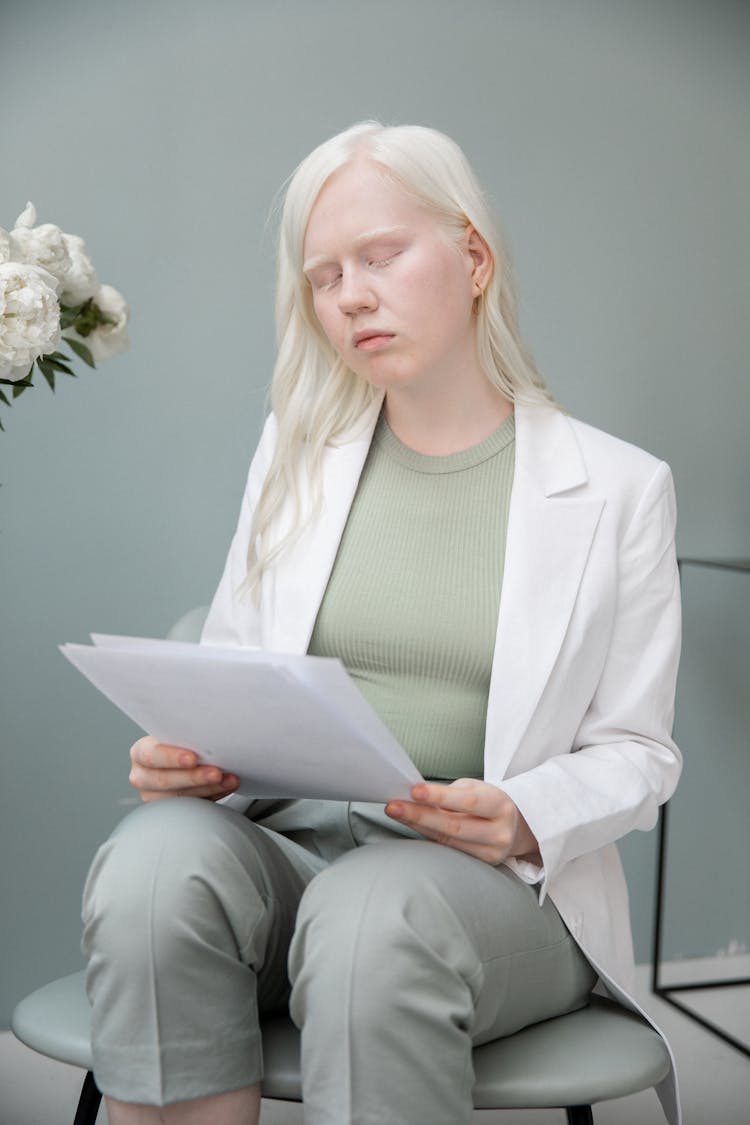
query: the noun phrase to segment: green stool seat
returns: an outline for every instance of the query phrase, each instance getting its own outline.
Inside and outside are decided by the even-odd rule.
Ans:
[[[662,1038],[637,1015],[596,996],[588,1008],[532,1026],[506,1038],[473,1049],[475,1073],[474,1106],[479,1109],[566,1107],[570,1123],[593,1121],[589,1107],[595,1102],[629,1095],[657,1084],[669,1072],[669,1056]],[[92,1064],[90,1042],[90,1010],[84,987],[83,971],[49,983],[20,1001],[13,1014],[12,1030],[22,1042],[42,1054],[90,1071]],[[279,1016],[263,1023],[264,1097],[294,1101],[301,1101],[299,1034],[289,1019]],[[89,1077],[89,1103],[93,1088],[96,1105],[76,1115],[76,1125],[93,1125],[99,1096]]]

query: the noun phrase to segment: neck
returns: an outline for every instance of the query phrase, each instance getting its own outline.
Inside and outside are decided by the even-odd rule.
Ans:
[[[512,412],[513,404],[482,375],[472,384],[454,380],[438,394],[433,386],[428,394],[421,394],[413,388],[388,389],[385,401],[385,415],[391,429],[403,444],[417,452],[435,456],[447,455],[470,448],[482,441],[495,431]]]

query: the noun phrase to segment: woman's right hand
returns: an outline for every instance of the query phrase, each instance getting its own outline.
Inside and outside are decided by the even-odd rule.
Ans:
[[[140,738],[130,749],[131,765],[129,782],[138,792],[144,803],[176,796],[189,796],[217,800],[235,791],[240,783],[235,775],[224,773],[216,766],[198,764],[198,755],[190,750],[161,743],[151,736]]]

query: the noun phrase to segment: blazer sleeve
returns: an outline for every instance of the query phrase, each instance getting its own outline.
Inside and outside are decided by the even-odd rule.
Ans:
[[[596,690],[581,720],[571,752],[553,756],[530,770],[500,783],[522,812],[539,843],[544,869],[515,859],[507,862],[526,882],[542,882],[542,899],[550,882],[565,864],[581,855],[611,843],[633,829],[649,830],[656,824],[658,806],[672,795],[681,771],[681,755],[671,736],[681,635],[681,605],[675,547],[676,508],[671,471],[661,461],[644,490],[612,562],[618,573],[616,609],[613,629]]]
[[[236,530],[232,540],[221,578],[201,634],[201,644],[261,646],[260,614],[250,594],[239,591],[247,572],[247,555],[252,517],[272,458],[277,438],[277,424],[274,415],[270,415],[266,421],[258,447],[250,466]]]

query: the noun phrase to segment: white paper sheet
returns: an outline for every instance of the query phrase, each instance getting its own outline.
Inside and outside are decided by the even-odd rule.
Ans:
[[[407,755],[367,702],[338,660],[161,640],[93,634],[93,645],[67,644],[60,646],[61,653],[95,686],[148,733],[163,742],[196,750],[202,761],[214,763],[241,778],[241,794],[254,797],[311,797],[333,799],[382,801],[409,796],[410,787],[422,778]]]

